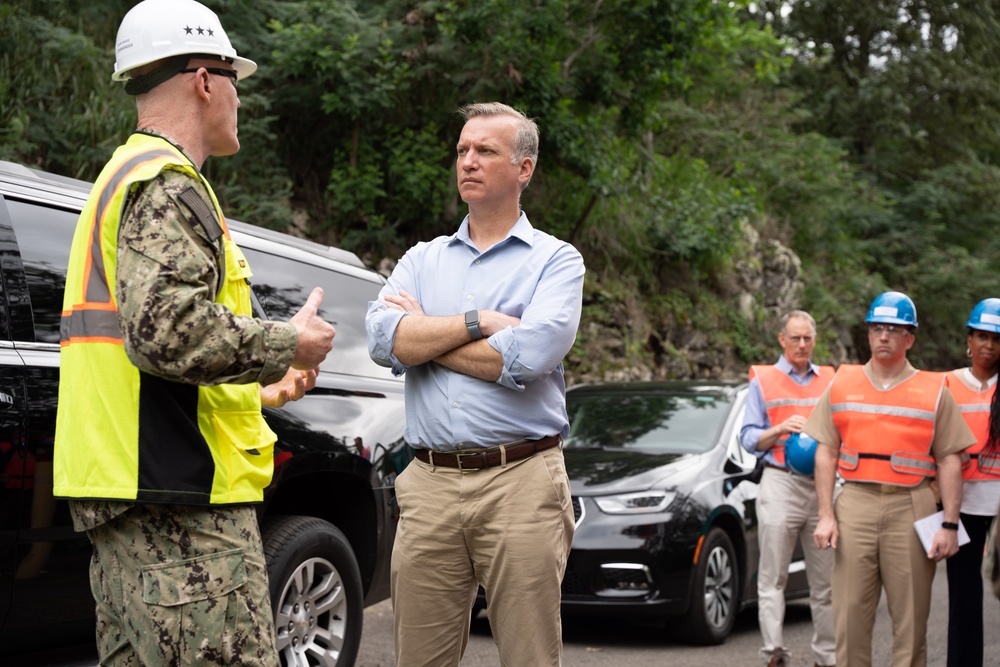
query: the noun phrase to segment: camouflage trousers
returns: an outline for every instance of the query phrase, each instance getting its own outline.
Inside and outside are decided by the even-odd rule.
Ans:
[[[95,549],[90,568],[91,587],[97,606],[97,641],[101,667],[232,666],[276,667],[278,660],[263,550],[255,512],[251,507],[216,508],[139,504],[110,521],[86,531]]]

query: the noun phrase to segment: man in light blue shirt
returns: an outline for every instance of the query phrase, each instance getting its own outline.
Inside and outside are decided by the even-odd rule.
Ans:
[[[758,570],[758,623],[764,643],[759,654],[769,667],[789,667],[789,653],[783,642],[784,598],[790,564],[796,541],[802,545],[806,562],[814,632],[811,646],[817,667],[826,667],[835,664],[835,642],[832,611],[832,552],[817,549],[811,536],[818,522],[818,501],[812,478],[792,473],[785,461],[784,443],[792,433],[801,433],[808,416],[833,378],[834,368],[817,366],[811,359],[816,340],[815,322],[807,312],[799,310],[783,315],[778,339],[784,353],[774,365],[753,366],[740,439],[743,448],[766,461],[757,500],[759,561]]]
[[[459,193],[470,209],[456,234],[416,245],[403,256],[365,318],[371,359],[406,377],[406,442],[415,448],[416,458],[395,480],[401,515],[393,551],[391,574],[397,667],[458,666],[467,642],[472,607],[479,584],[486,590],[487,610],[503,667],[561,665],[560,585],[572,540],[574,519],[560,443],[568,431],[562,360],[574,343],[581,313],[584,265],[580,254],[570,245],[532,227],[520,206],[520,192],[528,185],[537,160],[538,130],[534,122],[505,104],[472,104],[462,110],[466,122],[458,142],[456,168]]]

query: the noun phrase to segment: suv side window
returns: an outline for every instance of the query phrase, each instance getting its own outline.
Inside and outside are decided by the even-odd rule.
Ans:
[[[34,342],[58,343],[63,293],[72,237],[79,214],[35,204],[6,200],[20,251],[30,299],[34,325]]]
[[[319,315],[338,328],[334,351],[324,365],[324,370],[350,374],[369,375],[378,368],[368,358],[364,328],[364,318],[369,299],[377,297],[380,286],[371,281],[251,248],[241,246],[255,275],[251,279],[255,293],[269,318],[288,321],[305,302],[314,286],[323,287],[325,296]],[[73,231],[77,223],[78,213],[23,202],[7,200],[8,206],[21,253],[33,314],[35,342],[58,343],[63,293]],[[347,349],[354,346],[365,349]]]
[[[249,262],[253,275],[249,280],[268,318],[287,322],[304,304],[315,286],[323,287],[324,297],[318,315],[332,324],[337,330],[333,350],[321,367],[324,371],[363,376],[386,375],[368,356],[364,322],[369,300],[376,298],[380,289],[377,283],[322,267],[251,248],[241,242],[240,247]]]

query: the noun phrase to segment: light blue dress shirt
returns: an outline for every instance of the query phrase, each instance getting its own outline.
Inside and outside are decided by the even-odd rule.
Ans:
[[[378,298],[404,290],[414,296],[427,316],[453,316],[473,309],[492,310],[520,318],[520,325],[494,333],[487,342],[503,356],[503,371],[496,382],[488,382],[447,369],[433,361],[415,366],[404,365],[392,353],[397,325],[406,314],[379,301],[370,302],[365,322],[370,356],[379,365],[390,367],[395,375],[406,374],[405,391],[406,419],[404,438],[411,446],[442,450],[488,447],[525,438],[536,439],[555,434],[568,435],[563,359],[574,343],[580,318],[585,267],[580,253],[572,246],[532,227],[523,213],[506,238],[480,254],[470,237],[468,216],[455,234],[416,244],[400,260]]]
[[[755,377],[750,383],[746,403],[743,425],[740,432],[740,443],[745,450],[759,458],[764,458],[767,463],[784,468],[785,466],[777,463],[771,449],[759,451],[756,448],[762,433],[772,426],[766,410],[765,403],[760,385],[759,377]],[[779,370],[788,375],[797,384],[801,386],[808,385],[819,373],[819,367],[810,361],[809,368],[805,375],[800,375],[783,354],[774,365]]]

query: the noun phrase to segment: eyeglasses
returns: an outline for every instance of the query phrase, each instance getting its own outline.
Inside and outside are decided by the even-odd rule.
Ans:
[[[908,327],[901,325],[873,323],[869,325],[869,332],[880,336],[884,333],[888,334],[891,337],[900,337],[904,335],[912,333]]]
[[[791,342],[796,345],[805,344],[810,344],[814,341],[814,337],[810,336],[785,336],[786,340],[792,341]]]
[[[187,68],[178,70],[177,73],[194,73],[201,69],[205,69],[208,73],[218,75],[229,77],[235,88],[238,88],[238,74],[235,70],[210,67],[204,67],[202,68]]]

